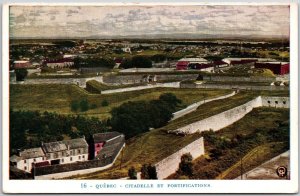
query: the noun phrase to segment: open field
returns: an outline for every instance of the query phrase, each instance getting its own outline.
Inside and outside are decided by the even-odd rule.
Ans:
[[[10,85],[10,107],[16,110],[32,110],[56,112],[62,114],[79,114],[92,117],[105,118],[110,116],[109,112],[113,107],[117,107],[123,103],[130,101],[150,100],[157,99],[163,93],[174,93],[183,103],[179,109],[195,102],[203,100],[203,98],[212,98],[231,93],[231,90],[197,89],[185,89],[163,88],[148,89],[137,91],[118,93],[106,95],[96,94],[91,94],[75,85],[59,84],[40,84],[38,85]],[[70,110],[70,105],[73,100],[81,100],[86,98],[90,104],[96,104],[97,108],[88,110],[87,112],[81,112],[75,113]],[[105,107],[101,106],[102,100],[107,100],[110,104]]]

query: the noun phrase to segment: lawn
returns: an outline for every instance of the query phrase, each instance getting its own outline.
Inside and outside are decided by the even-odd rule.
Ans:
[[[228,94],[232,91],[228,90],[200,89],[185,89],[163,88],[158,88],[127,92],[104,95],[98,94],[92,94],[75,85],[61,84],[44,84],[22,85],[12,84],[10,87],[10,107],[16,110],[32,110],[56,112],[62,114],[79,114],[91,117],[106,118],[110,116],[111,109],[129,101],[150,100],[157,99],[163,93],[174,93],[183,102],[181,108],[198,101],[200,101],[204,98],[210,98]],[[70,105],[73,100],[81,100],[86,98],[90,104],[94,104],[98,105],[95,109],[91,109],[86,112],[81,112],[75,113],[70,110]],[[102,100],[107,100],[110,104],[105,107],[101,106]]]

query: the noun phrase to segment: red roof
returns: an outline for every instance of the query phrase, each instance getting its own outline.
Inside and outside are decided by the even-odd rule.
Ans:
[[[216,65],[220,65],[229,64],[221,60],[218,61],[214,61],[213,64]]]
[[[189,65],[189,61],[178,61],[176,65],[177,66],[188,66]]]
[[[116,63],[122,63],[123,61],[123,59],[121,58],[117,58],[113,61]]]

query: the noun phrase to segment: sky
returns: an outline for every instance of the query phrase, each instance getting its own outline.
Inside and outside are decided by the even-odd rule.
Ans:
[[[177,6],[170,5],[162,6],[129,6],[10,6],[9,24],[10,38],[42,38],[46,37],[50,38],[61,37],[104,37],[110,36],[114,37],[143,35],[147,36],[156,35],[163,35],[190,34],[199,36],[203,35],[240,36],[260,36],[264,37],[273,36],[289,37],[289,6],[284,5],[270,6],[253,6],[245,5],[241,6],[227,5],[217,5],[213,6],[209,5]]]

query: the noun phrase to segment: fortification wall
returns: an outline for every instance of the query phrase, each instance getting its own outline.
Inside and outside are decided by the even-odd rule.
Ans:
[[[101,91],[101,94],[108,94],[124,92],[140,90],[147,89],[155,88],[160,87],[177,88],[181,87],[179,82],[172,82],[170,83],[164,83],[150,84],[142,86],[132,87],[116,89],[108,90]]]
[[[262,106],[268,107],[283,108],[290,108],[290,101],[289,97],[276,97],[264,96],[260,99],[262,99]]]
[[[251,112],[253,108],[264,106],[268,107],[285,108],[289,108],[290,103],[289,98],[290,97],[264,97],[258,96],[258,97],[244,104],[234,108],[215,115],[188,125],[177,129],[176,132],[183,132],[187,134],[195,133],[196,132],[200,132],[212,129],[212,130],[217,131],[225,127],[230,125],[244,117],[247,113]]]
[[[179,166],[179,164],[181,161],[181,156],[186,153],[191,153],[191,154],[193,158],[194,159],[204,154],[204,144],[203,137],[202,137],[197,140],[193,142],[181,149],[175,153],[169,156],[156,164],[155,163],[157,174],[158,179],[163,179],[174,173],[175,173]]]
[[[289,90],[289,87],[287,86],[274,86],[276,85],[270,86],[264,86],[246,85],[230,85],[212,84],[198,84],[197,83],[196,88],[200,88],[225,89],[232,89],[234,88],[244,90],[263,90],[272,91],[285,90]],[[185,84],[184,87],[185,88],[195,88],[195,85],[192,84],[192,85]]]
[[[103,82],[103,77],[101,76],[96,76],[98,77],[84,78],[48,78],[40,79],[42,78],[31,79],[27,79],[23,82],[13,82],[11,83],[22,84],[74,84],[79,86],[83,88],[87,87],[86,86],[86,82],[90,80],[95,80],[99,82]]]
[[[217,131],[233,123],[242,118],[248,113],[255,107],[260,107],[262,102],[261,101],[261,97],[257,97],[257,98],[237,107],[218,114],[202,120],[177,129],[177,130],[174,131],[178,131],[183,132],[189,134],[197,132],[200,132],[212,129],[212,130]]]
[[[173,116],[172,120],[176,119],[184,115],[196,110],[199,106],[205,103],[207,103],[213,101],[227,98],[235,95],[236,93],[235,91],[227,95],[221,96],[214,98],[209,99],[200,101],[191,105],[190,105],[187,107],[181,110],[174,113],[173,112]]]
[[[203,76],[203,80],[211,81],[228,82],[226,81],[243,82],[273,82],[277,79],[276,78],[268,77],[252,76],[248,77],[244,76],[245,77],[227,76],[215,76],[211,75],[213,76]]]

